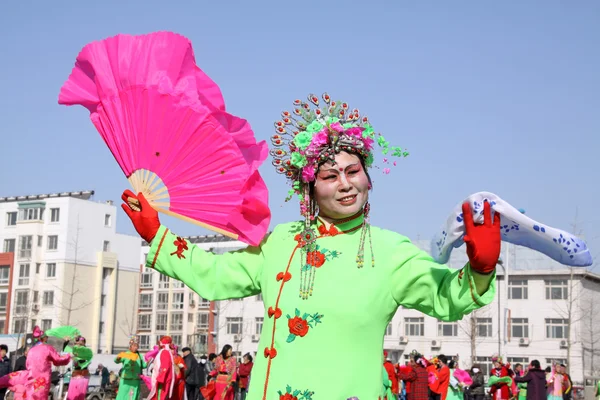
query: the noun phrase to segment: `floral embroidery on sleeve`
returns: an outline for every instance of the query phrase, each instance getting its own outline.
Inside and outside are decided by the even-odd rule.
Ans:
[[[304,313],[301,317],[301,312],[296,308],[294,317],[291,317],[288,313],[287,317],[288,319],[289,335],[286,342],[290,343],[293,342],[297,336],[304,337],[308,332],[310,328],[314,328],[318,324],[322,322],[323,315],[316,313],[312,314]]]
[[[174,241],[174,245],[178,248],[175,252],[169,254],[172,256],[176,254],[179,259],[185,258],[186,257],[182,254],[184,250],[188,250],[188,246],[186,240],[180,237],[176,237],[178,238]]]
[[[303,391],[297,390],[292,390],[291,386],[287,385],[285,394],[278,390],[279,400],[313,400],[313,396],[314,392],[307,390]]]

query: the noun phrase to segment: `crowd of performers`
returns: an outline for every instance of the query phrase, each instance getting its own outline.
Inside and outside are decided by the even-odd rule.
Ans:
[[[488,397],[487,392],[492,400],[507,400],[511,399],[528,400],[570,400],[572,396],[572,382],[564,364],[554,364],[543,370],[538,360],[533,360],[527,367],[517,363],[513,367],[508,363],[504,363],[502,357],[496,355],[492,356],[493,367],[487,381],[479,364],[475,364],[467,371],[459,369],[457,361],[442,354],[429,359],[414,351],[410,355],[410,361],[403,365],[398,364],[394,365],[384,351],[384,378],[385,400],[482,400]]]
[[[253,364],[250,354],[245,355],[243,363],[238,365],[230,345],[225,345],[220,354],[201,357],[199,363],[188,348],[183,348],[180,353],[170,336],[163,336],[155,347],[143,355],[138,351],[139,344],[136,336],[130,339],[128,350],[117,355],[114,361],[121,366],[116,400],[137,400],[142,398],[141,393],[142,385],[146,386],[149,392],[145,399],[150,400],[234,400],[239,392],[244,400],[248,387],[250,374]],[[51,375],[54,367],[71,365],[71,376],[65,396],[66,400],[86,400],[90,374],[89,368],[93,355],[92,350],[86,346],[86,339],[80,335],[65,339],[62,352],[57,351],[55,346],[48,344],[48,335],[36,326],[32,334],[33,342],[26,355],[20,358],[15,365],[15,370],[0,377],[0,394],[2,400],[7,389],[14,393],[13,399],[47,400],[51,390]],[[21,368],[21,360],[25,360]]]

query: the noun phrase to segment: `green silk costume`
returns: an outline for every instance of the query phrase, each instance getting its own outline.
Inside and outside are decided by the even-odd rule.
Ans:
[[[365,267],[357,268],[356,259],[363,219],[359,217],[335,227],[342,233],[326,233],[319,219],[314,224],[318,247],[314,265],[308,269],[315,277],[313,294],[304,301],[299,295],[302,277],[301,269],[307,262],[298,242],[303,223],[297,222],[279,225],[259,246],[219,255],[215,255],[187,243],[162,225],[152,242],[146,265],[183,282],[202,297],[211,300],[220,300],[246,297],[262,293],[265,309],[263,328],[247,400],[344,400],[354,396],[362,400],[377,400],[382,390],[382,350],[385,330],[400,305],[417,310],[436,318],[447,321],[459,320],[466,314],[491,302],[495,293],[495,272],[487,291],[481,297],[477,293],[469,265],[458,271],[439,264],[403,236],[393,232],[371,227],[372,243],[375,266],[371,266],[371,250],[365,245]]]
[[[132,360],[128,358],[115,358],[114,362],[123,364],[122,372],[120,376],[118,395],[117,395],[116,400],[136,400],[140,398],[141,391],[140,390],[140,375],[147,365],[140,353],[134,353],[128,350],[125,354],[132,355],[137,354],[137,360]]]

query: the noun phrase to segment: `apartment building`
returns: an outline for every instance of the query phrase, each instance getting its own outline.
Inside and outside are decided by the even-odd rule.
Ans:
[[[137,294],[139,285],[139,254],[142,242],[136,237],[116,233],[116,220],[117,210],[111,201],[99,202],[93,200],[94,191],[69,192],[9,197],[0,197],[0,215],[3,219],[0,228],[0,242],[3,246],[0,255],[0,332],[19,334],[30,332],[34,325],[38,325],[45,330],[62,325],[73,325],[78,327],[86,338],[89,346],[99,353],[115,353],[128,347],[128,337],[136,331]]]
[[[170,335],[179,347],[190,347],[196,355],[206,354],[218,351],[216,344],[218,325],[219,302],[211,302],[203,298],[177,280],[172,279],[144,266],[149,249],[148,244],[144,242],[141,250],[140,267],[140,281],[137,331],[140,339],[140,350],[146,350],[151,349],[163,335]],[[184,238],[189,243],[216,254],[220,254],[243,247],[244,243],[219,235],[205,235]]]

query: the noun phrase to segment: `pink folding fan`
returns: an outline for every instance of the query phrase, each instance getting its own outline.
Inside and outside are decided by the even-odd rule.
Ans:
[[[265,141],[258,143],[247,121],[226,113],[221,90],[196,64],[190,40],[172,32],[159,32],[140,36],[120,35],[86,45],[77,57],[74,69],[60,91],[59,103],[66,105],[80,104],[89,110],[91,119],[136,192],[142,192],[156,210],[256,246],[266,233],[270,220],[267,188],[257,169],[269,154]]]

